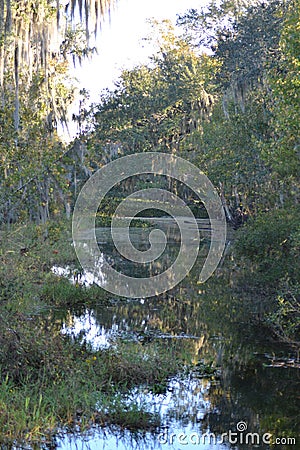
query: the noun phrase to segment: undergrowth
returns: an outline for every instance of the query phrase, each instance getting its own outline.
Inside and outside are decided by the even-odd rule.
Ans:
[[[61,222],[44,226],[28,225],[19,225],[0,232],[0,374],[2,382],[0,388],[0,442],[4,444],[49,442],[58,429],[86,429],[96,424],[113,424],[135,430],[152,428],[159,425],[159,417],[150,413],[145,405],[140,405],[133,400],[124,402],[124,394],[135,386],[146,384],[151,387],[163,384],[168,377],[177,372],[180,365],[177,354],[154,342],[144,345],[134,342],[120,343],[104,350],[96,350],[78,339],[61,333],[62,321],[53,319],[52,312],[61,309],[72,311],[79,307],[99,304],[110,305],[111,297],[98,286],[85,287],[76,282],[53,274],[50,269],[54,266],[70,266],[77,270],[75,252],[71,245],[71,235],[67,224]]]

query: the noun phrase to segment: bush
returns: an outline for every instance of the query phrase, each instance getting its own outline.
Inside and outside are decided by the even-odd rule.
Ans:
[[[243,262],[244,272],[243,284],[255,286],[255,303],[259,299],[261,309],[264,313],[263,320],[282,341],[297,345],[300,340],[299,334],[300,326],[300,267],[299,260],[300,238],[300,228],[299,224],[300,214],[299,209],[291,210],[280,209],[263,214],[252,220],[239,232],[235,246],[235,255]],[[254,296],[251,297],[251,308],[254,303]],[[264,294],[259,297],[259,293]]]
[[[249,221],[238,234],[235,246],[235,253],[238,258],[242,258],[244,261],[254,265],[259,281],[268,284],[274,284],[278,285],[280,281],[285,280],[295,283],[300,281],[299,263],[295,258],[299,244],[300,224],[299,226],[300,210],[288,210],[282,209],[280,210],[270,211],[260,215],[256,218]]]

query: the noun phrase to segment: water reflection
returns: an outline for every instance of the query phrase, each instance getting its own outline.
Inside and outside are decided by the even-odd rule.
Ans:
[[[64,322],[61,332],[76,338],[81,338],[81,340],[92,345],[92,347],[96,350],[109,347],[111,338],[118,333],[118,325],[113,326],[109,331],[102,325],[102,326],[97,322],[93,312],[87,310],[86,313],[81,316],[74,316],[68,319],[69,326]]]
[[[118,339],[127,340],[138,342],[149,342],[154,339],[178,339],[185,339],[190,341],[194,341],[195,347],[200,348],[203,346],[204,336],[198,337],[183,333],[176,335],[152,329],[147,326],[148,319],[142,319],[138,329],[132,327],[125,318],[119,321],[115,313],[111,319],[112,323],[110,328],[107,328],[107,323],[103,322],[103,318],[96,320],[96,314],[94,310],[87,310],[81,316],[73,315],[69,315],[65,322],[63,323],[61,332],[71,336],[91,345],[94,350],[98,350],[103,348],[107,348]]]
[[[157,339],[167,347],[175,342],[195,370],[183,376],[170,379],[163,394],[154,394],[144,388],[130,392],[135,402],[148,404],[150,410],[158,412],[162,419],[163,427],[156,433],[133,434],[128,431],[105,429],[81,436],[65,436],[56,443],[63,449],[138,449],[142,450],[159,449],[170,450],[199,448],[209,450],[234,448],[240,450],[253,448],[252,444],[220,444],[216,442],[193,444],[188,442],[160,443],[158,433],[196,433],[200,436],[208,432],[219,438],[222,434],[235,429],[237,423],[244,420],[249,431],[261,435],[268,431],[274,436],[297,436],[299,420],[299,364],[296,360],[297,356],[276,344],[267,341],[262,328],[254,329],[249,320],[252,305],[247,303],[249,299],[233,292],[232,287],[233,272],[224,266],[216,271],[215,275],[203,286],[196,284],[207,250],[203,245],[193,271],[181,284],[169,292],[156,297],[124,300],[112,302],[110,306],[95,305],[90,309],[64,311],[61,316],[62,332],[82,338],[96,349],[106,348],[119,340],[140,342],[143,346]],[[103,253],[109,262],[130,273],[135,267],[126,265],[118,258],[110,243],[106,243],[104,231],[102,238]],[[68,266],[65,272],[57,268],[55,273],[71,278],[73,282],[94,283],[94,278],[89,279],[89,274],[81,274],[80,278]],[[203,378],[196,367],[213,367],[211,377]],[[176,253],[175,238],[165,257],[166,261]],[[142,274],[159,268],[153,266],[140,268]],[[271,446],[261,442],[255,448],[266,450]],[[141,231],[137,229],[133,238],[139,240]],[[279,449],[291,448],[282,444]]]
[[[63,330],[75,333],[86,332],[84,338],[97,347],[106,346],[117,339],[138,341],[145,345],[155,339],[162,340],[168,347],[174,338],[195,369],[186,376],[171,378],[163,394],[154,394],[144,388],[132,391],[131,395],[136,403],[146,403],[152,411],[160,414],[164,428],[160,432],[176,433],[196,433],[200,436],[207,432],[214,433],[217,437],[230,430],[235,430],[236,424],[242,420],[246,422],[249,430],[254,433],[262,433],[267,430],[276,436],[281,436],[283,432],[295,437],[298,410],[296,396],[299,391],[299,377],[295,359],[281,357],[280,361],[274,355],[280,351],[278,346],[273,347],[264,343],[257,332],[252,337],[243,326],[244,334],[229,320],[227,315],[216,317],[212,307],[215,301],[210,288],[205,292],[201,291],[202,302],[196,302],[191,295],[187,298],[190,285],[179,288],[176,296],[166,295],[162,298],[144,299],[118,302],[113,306],[104,309],[99,307],[91,311],[86,309],[80,316],[69,311],[69,327],[65,324]],[[63,449],[80,448],[116,448],[125,449],[138,448],[148,450],[155,448],[171,449],[195,448],[195,445],[159,445],[157,434],[146,434],[143,441],[127,443],[130,436],[134,441],[134,436],[126,432],[121,439],[116,431],[107,430],[94,434],[85,444],[82,436],[70,442],[65,438],[61,443]],[[210,362],[219,369],[212,378],[203,378],[196,367]],[[223,445],[211,443],[197,448],[210,449],[229,448]],[[230,290],[223,289],[223,301],[228,303]],[[240,449],[252,449],[251,445],[241,445],[233,447]],[[211,319],[209,322],[206,301],[211,307]],[[263,444],[257,447],[266,450],[269,446]],[[262,348],[270,352],[260,353]],[[219,299],[218,308],[223,302]],[[227,322],[227,328],[222,325]],[[114,447],[118,441],[119,447]]]
[[[103,255],[98,261],[99,272],[98,278],[95,272],[82,271],[74,268],[68,265],[64,267],[61,267],[56,265],[51,268],[52,273],[56,275],[61,276],[68,278],[71,283],[80,285],[85,286],[90,286],[94,284],[100,285],[104,283],[103,274],[101,271],[101,264],[104,260]]]
[[[209,443],[205,444],[199,443],[195,444],[195,438],[198,434],[190,426],[180,433],[185,433],[187,437],[191,436],[192,442],[185,441],[181,445],[175,437],[173,437],[166,443],[163,442],[164,437],[154,436],[148,433],[141,435],[134,435],[127,431],[118,431],[112,432],[112,429],[98,431],[84,437],[80,440],[73,436],[69,436],[62,440],[58,444],[60,449],[65,450],[143,450],[195,450],[195,448],[203,450],[225,450],[230,448],[229,445],[216,443],[216,444]],[[163,443],[158,442],[160,438]]]
[[[210,435],[209,427],[203,425],[203,421],[212,408],[209,399],[209,393],[211,386],[211,382],[207,380],[198,378],[191,374],[189,376],[172,378],[168,384],[165,394],[156,395],[146,390],[136,389],[128,396],[128,401],[133,401],[137,404],[150,404],[152,412],[159,413],[165,425],[157,433],[132,433],[109,428],[88,433],[80,437],[68,435],[58,441],[58,447],[64,450],[77,449],[134,449],[144,450],[157,449],[186,449],[190,450],[195,448],[195,439],[197,439],[197,448],[205,450],[229,449],[229,444],[220,444],[221,435]],[[206,432],[207,436],[203,437]]]

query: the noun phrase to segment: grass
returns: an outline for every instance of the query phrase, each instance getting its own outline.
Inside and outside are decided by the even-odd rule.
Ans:
[[[46,327],[41,317],[29,320],[26,316],[10,319],[10,328],[2,327],[1,341],[0,368],[2,383],[0,387],[0,441],[39,442],[42,437],[50,439],[56,432],[58,426],[84,430],[95,424],[114,424],[134,430],[152,428],[159,425],[159,418],[148,411],[145,405],[125,402],[122,395],[135,386],[145,384],[151,387],[163,382],[166,378],[178,370],[178,360],[175,349],[173,354],[164,350],[163,346],[153,342],[146,346],[136,343],[121,344],[105,350],[94,351],[89,346],[81,344],[68,336],[60,334],[58,329]]]
[[[69,310],[99,304],[108,305],[111,300],[108,294],[98,287],[87,288],[71,283],[65,278],[56,276],[50,272],[53,265],[69,265],[76,268],[75,254],[70,242],[70,233],[66,223],[49,223],[47,228],[27,224],[0,231],[0,301],[0,375],[2,381],[0,387],[0,443],[9,445],[13,442],[31,444],[50,441],[59,428],[84,430],[94,425],[112,424],[134,430],[151,429],[159,425],[159,417],[150,413],[146,406],[124,400],[125,396],[134,386],[143,385],[152,386],[154,390],[166,383],[167,378],[177,372],[181,363],[176,347],[172,349],[153,341],[145,345],[134,342],[120,342],[108,349],[95,351],[87,344],[83,344],[72,337],[61,334],[61,322],[52,319],[51,310],[60,308]]]

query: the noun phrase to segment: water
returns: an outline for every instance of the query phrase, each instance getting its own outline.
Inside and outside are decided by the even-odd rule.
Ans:
[[[194,369],[180,374],[169,379],[163,392],[153,393],[145,385],[128,393],[128,401],[148,405],[149,411],[159,413],[163,426],[154,432],[135,433],[111,427],[91,430],[85,434],[64,434],[56,440],[55,445],[62,450],[81,449],[138,449],[189,450],[197,448],[204,450],[229,449],[269,449],[271,443],[278,439],[276,449],[300,448],[291,440],[298,437],[299,414],[298,407],[300,387],[299,362],[295,353],[289,349],[272,342],[261,327],[255,329],[249,323],[251,304],[245,307],[246,300],[232,289],[233,274],[224,261],[222,266],[205,285],[198,285],[197,279],[208,249],[204,241],[194,271],[177,287],[165,294],[147,299],[132,299],[116,300],[108,307],[95,306],[78,312],[64,311],[62,323],[62,333],[79,336],[97,349],[118,345],[119,340],[139,342],[143,345],[153,341],[163,342],[166,347],[175,343],[188,357]],[[97,235],[102,256],[120,270],[136,276],[136,269],[143,276],[161,270],[174,259],[178,250],[178,242],[171,226],[169,247],[162,259],[138,269],[136,264],[125,262],[119,257],[107,236],[108,230],[101,229]],[[94,281],[90,274],[82,273],[80,277],[69,268],[56,268],[52,271],[69,277],[71,281],[89,285]],[[147,230],[139,229],[133,231],[135,244],[143,248],[146,244],[145,237]]]

